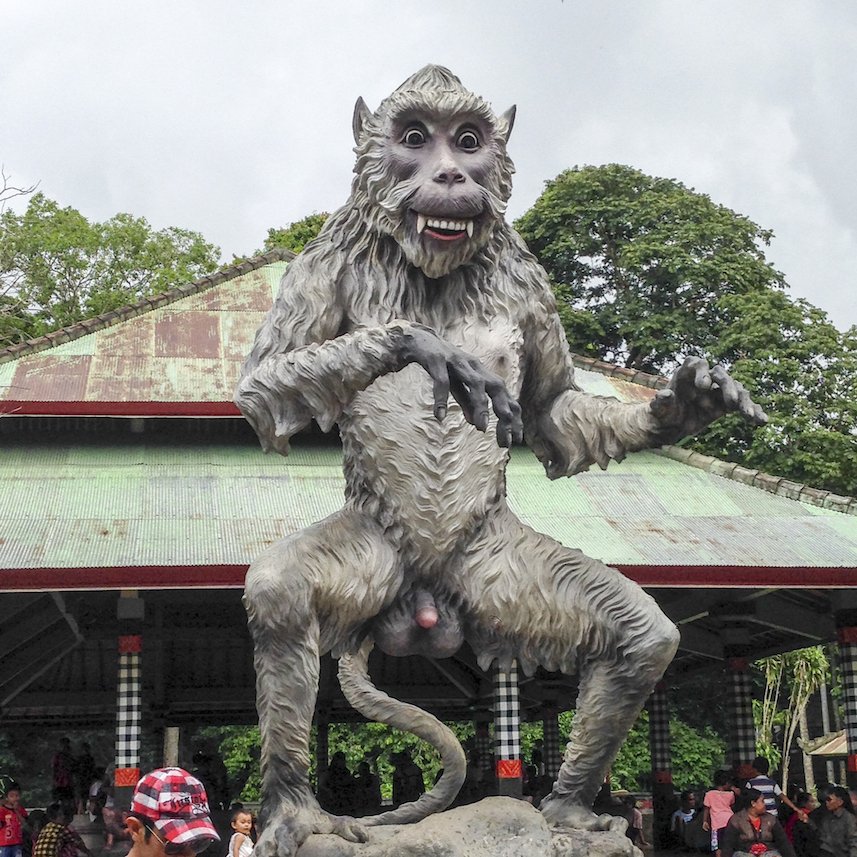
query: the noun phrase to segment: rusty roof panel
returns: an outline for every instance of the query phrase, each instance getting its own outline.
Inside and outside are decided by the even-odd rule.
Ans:
[[[91,356],[57,356],[48,351],[24,360],[18,365],[12,381],[16,399],[28,401],[61,400],[77,401],[84,397],[91,360]]]
[[[218,358],[220,354],[219,313],[208,311],[185,310],[165,314],[155,321],[154,356],[212,360]]]
[[[0,367],[0,402],[78,403],[86,404],[85,413],[97,412],[98,403],[139,403],[138,413],[149,414],[151,403],[231,403],[241,363],[252,346],[255,333],[272,301],[272,295],[288,264],[276,262],[157,307],[123,321],[37,353],[23,356]],[[18,411],[28,413],[25,404]]]

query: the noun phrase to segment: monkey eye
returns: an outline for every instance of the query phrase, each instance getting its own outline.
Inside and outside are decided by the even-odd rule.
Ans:
[[[425,144],[426,140],[426,135],[422,128],[416,126],[412,126],[407,129],[404,134],[401,141],[406,146],[416,148]]]
[[[477,150],[481,144],[478,136],[473,130],[464,130],[459,135],[456,142],[457,146],[462,150],[471,152]]]

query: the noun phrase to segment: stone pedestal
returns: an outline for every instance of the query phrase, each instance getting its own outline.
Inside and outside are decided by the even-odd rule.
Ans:
[[[624,834],[616,831],[590,832],[549,828],[543,816],[527,802],[504,797],[491,797],[471,805],[436,814],[416,824],[369,828],[369,842],[360,844],[347,842],[335,836],[312,835],[297,852],[297,857],[643,857]]]

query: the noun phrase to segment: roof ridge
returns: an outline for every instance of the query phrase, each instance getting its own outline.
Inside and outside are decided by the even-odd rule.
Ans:
[[[275,248],[260,255],[234,262],[187,284],[180,285],[130,304],[56,330],[35,338],[0,349],[0,364],[4,363],[66,343],[98,330],[104,329],[185,297],[196,294],[277,261],[292,261],[296,254],[285,248]]]
[[[593,358],[588,357],[571,352],[571,356],[576,367],[612,377],[616,377],[629,382],[654,389],[661,389],[669,385],[669,379],[663,376],[655,375]]]
[[[759,488],[773,494],[808,503],[819,507],[857,516],[857,498],[838,494],[769,474],[757,469],[747,468],[733,462],[729,462],[686,448],[673,445],[668,445],[654,451],[664,456],[728,479]],[[654,389],[665,388],[669,382],[667,378],[631,369],[595,359],[572,353],[574,365],[582,369],[596,372]]]

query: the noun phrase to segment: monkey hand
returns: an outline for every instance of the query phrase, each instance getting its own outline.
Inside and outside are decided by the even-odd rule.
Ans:
[[[481,432],[487,430],[490,406],[497,417],[497,442],[502,447],[509,447],[513,442],[522,443],[523,431],[520,406],[501,378],[487,370],[477,358],[443,340],[429,328],[412,324],[404,334],[402,357],[406,363],[414,362],[423,367],[433,380],[434,417],[440,422],[446,417],[449,395],[461,406],[465,419]]]
[[[650,412],[662,429],[675,440],[681,437],[694,434],[727,413],[737,412],[753,425],[764,425],[767,421],[767,417],[761,407],[753,401],[744,386],[732,378],[720,364],[709,367],[708,361],[698,357],[688,357],[672,377],[667,387],[658,391],[650,405]]]

